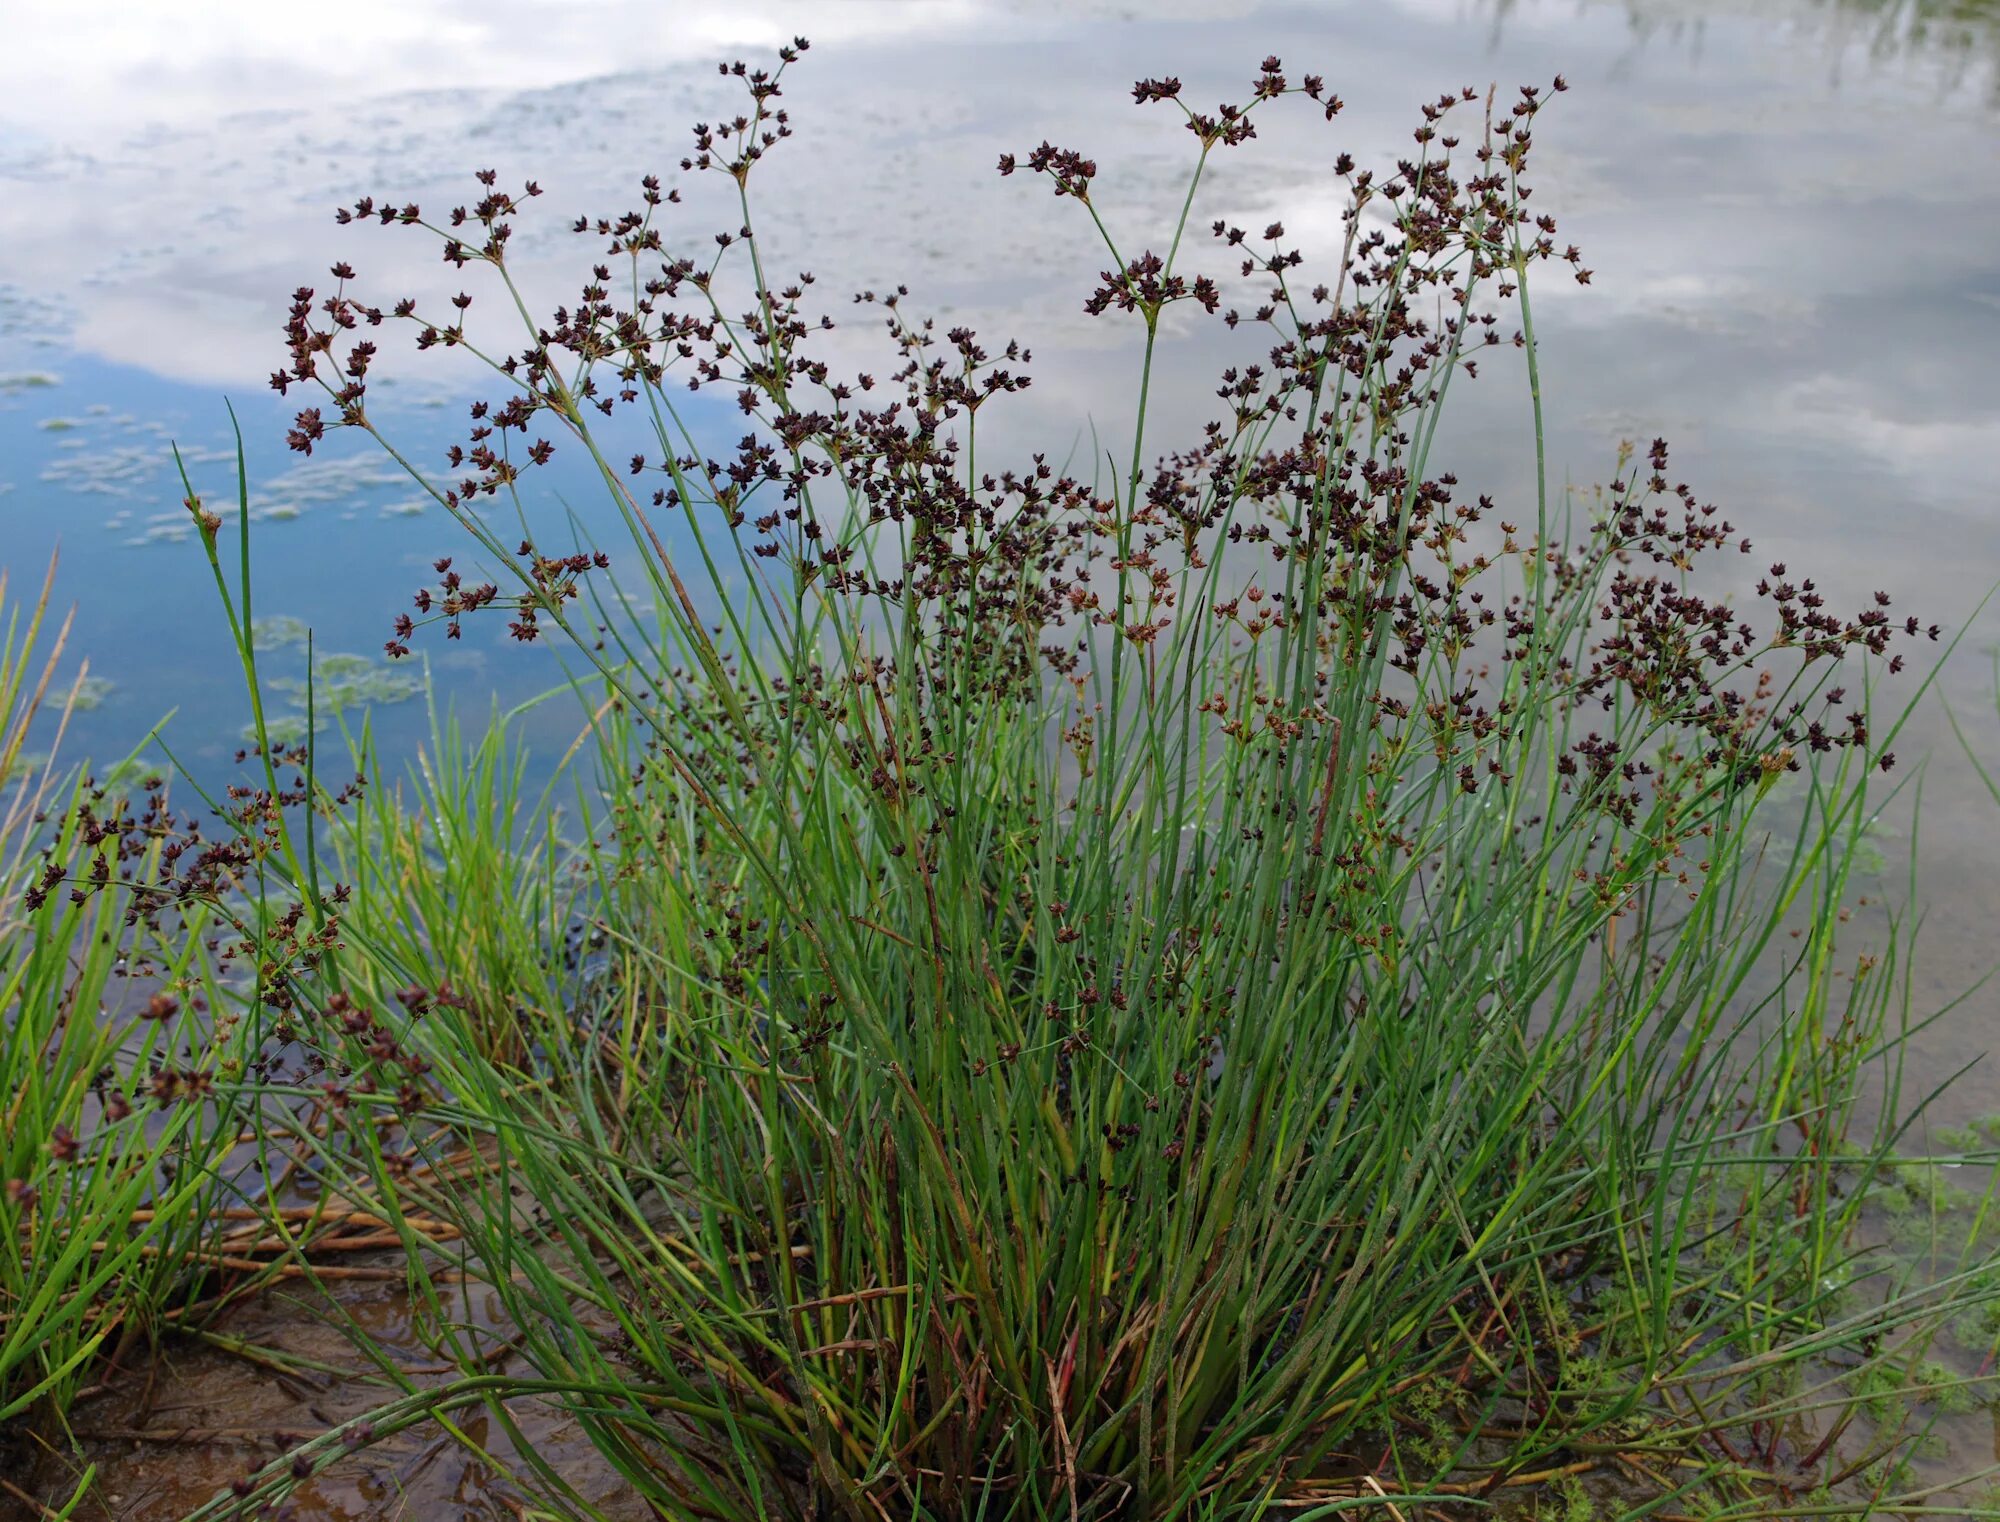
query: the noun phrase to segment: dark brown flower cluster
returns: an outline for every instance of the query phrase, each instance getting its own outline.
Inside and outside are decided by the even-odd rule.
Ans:
[[[1210,229],[1263,299],[1224,311],[1219,283],[1149,251],[1104,272],[1085,309],[1156,320],[1180,300],[1270,336],[1263,359],[1226,368],[1216,389],[1225,415],[1124,493],[1109,496],[1048,466],[966,475],[960,432],[993,397],[1027,387],[1027,350],[1009,342],[996,360],[971,331],[906,318],[903,289],[854,298],[882,311],[897,363],[888,376],[836,376],[810,345],[834,320],[807,310],[814,277],[752,287],[733,316],[724,304],[727,253],[751,240],[748,225],[717,232],[710,255],[669,254],[658,219],[680,196],[648,175],[636,210],[572,224],[606,245],[578,296],[492,365],[515,389],[499,405],[475,404],[470,437],[446,456],[465,475],[438,493],[450,509],[518,486],[556,447],[530,431],[543,421],[604,464],[615,454],[594,423],[670,384],[728,391],[749,427],[730,454],[633,452],[614,488],[679,587],[648,510],[711,513],[751,564],[924,628],[919,645],[838,679],[823,670],[778,677],[769,724],[789,723],[809,704],[886,794],[906,795],[923,745],[891,755],[856,694],[910,684],[926,703],[981,690],[1035,698],[1048,673],[1082,687],[1096,630],[1148,651],[1175,638],[1194,574],[1225,557],[1268,555],[1274,580],[1211,601],[1208,611],[1252,648],[1305,639],[1321,651],[1312,691],[1283,701],[1253,680],[1247,705],[1201,704],[1230,740],[1284,747],[1312,739],[1334,689],[1378,660],[1391,678],[1373,698],[1392,735],[1409,726],[1468,790],[1510,779],[1520,758],[1502,759],[1523,720],[1476,670],[1532,670],[1541,700],[1576,706],[1636,700],[1659,722],[1698,739],[1701,763],[1751,774],[1778,747],[1866,743],[1865,722],[1798,707],[1769,716],[1743,688],[1761,653],[1788,648],[1815,662],[1855,646],[1878,655],[1893,629],[1881,607],[1835,618],[1810,583],[1766,582],[1779,627],[1766,636],[1724,602],[1689,589],[1690,567],[1734,532],[1683,486],[1667,486],[1663,443],[1644,482],[1616,483],[1609,506],[1573,546],[1529,537],[1422,464],[1448,381],[1506,342],[1501,313],[1532,265],[1557,260],[1588,282],[1580,251],[1525,204],[1534,123],[1560,78],[1457,128],[1481,97],[1469,89],[1425,103],[1413,153],[1384,175],[1335,159],[1350,191],[1344,247],[1317,279],[1279,221],[1258,235],[1222,220]],[[420,589],[386,647],[404,655],[420,620],[440,619],[455,638],[464,614],[505,603],[519,641],[567,621],[582,576],[607,564],[602,554],[545,555],[526,539],[508,556],[518,589],[466,585],[440,560],[441,587]],[[299,291],[287,331],[293,364],[273,382],[318,381],[343,425],[370,427],[363,401],[382,309],[351,299],[345,262],[325,303]],[[365,198],[339,218],[429,228],[453,264],[486,264],[505,282],[512,221],[524,205],[481,172],[482,197],[435,227],[413,205]],[[748,109],[723,124],[700,123],[682,169],[744,183],[790,128],[775,74],[737,66]],[[1249,140],[1256,111],[1289,94],[1311,99],[1330,120],[1342,106],[1312,74],[1296,85],[1267,57],[1244,106],[1192,111],[1172,77],[1135,83],[1135,102],[1177,104],[1206,153]],[[1612,739],[1586,734],[1562,761],[1601,806],[1631,817],[1653,764]],[[1057,196],[1088,202],[1099,165],[1084,152],[1047,143],[999,167],[1045,175]],[[468,294],[443,318],[393,303],[420,348],[466,344]],[[1594,636],[1574,649],[1554,638],[1567,602],[1595,597]],[[308,451],[329,426],[320,408],[300,411],[293,442]],[[1081,759],[1090,753],[1095,720],[1079,712],[1063,733]],[[899,545],[890,567],[866,550],[884,533]],[[1529,589],[1489,592],[1488,581],[1518,572]]]

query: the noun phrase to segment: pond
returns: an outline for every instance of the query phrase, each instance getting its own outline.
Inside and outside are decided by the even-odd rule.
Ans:
[[[758,239],[767,262],[812,271],[836,314],[850,292],[909,286],[908,309],[1032,347],[1036,380],[981,442],[982,458],[1115,451],[1138,358],[1130,330],[1082,312],[1101,254],[1085,221],[993,167],[1046,137],[1093,154],[1104,215],[1136,247],[1170,235],[1190,157],[1184,135],[1128,101],[1134,78],[1177,73],[1193,99],[1240,99],[1263,55],[1323,75],[1347,108],[1326,130],[1249,145],[1195,202],[1196,225],[1217,217],[1337,240],[1336,150],[1376,163],[1404,151],[1418,105],[1450,89],[1568,81],[1537,130],[1538,194],[1593,273],[1587,286],[1552,277],[1536,293],[1552,470],[1579,488],[1611,477],[1620,440],[1670,439],[1675,471],[1756,538],[1759,559],[1807,563],[1837,606],[1885,590],[1897,608],[1966,632],[1903,750],[1928,762],[1921,819],[1893,810],[1878,832],[1888,891],[1918,846],[1926,923],[1911,994],[1920,1013],[1956,999],[1991,966],[2000,819],[1944,718],[1948,707],[1981,757],[2000,756],[1994,661],[2000,609],[1981,605],[2000,572],[2000,4],[1895,0],[1379,0],[1267,6],[1248,0],[1011,0],[1011,4],[677,5],[621,0],[550,14],[512,0],[376,2],[301,15],[212,4],[132,17],[81,4],[41,18],[0,76],[0,563],[19,586],[60,550],[57,599],[79,609],[70,651],[93,678],[64,750],[106,764],[160,733],[199,778],[226,776],[248,712],[169,446],[213,504],[235,496],[231,405],[241,426],[273,711],[293,711],[311,628],[322,692],[372,709],[376,747],[396,765],[429,734],[419,663],[389,664],[382,645],[436,556],[462,550],[458,528],[371,444],[335,435],[308,460],[285,447],[293,407],[270,389],[292,292],[351,260],[372,295],[448,296],[461,279],[419,235],[334,225],[333,209],[364,195],[440,208],[473,199],[478,168],[547,190],[513,248],[525,286],[551,305],[573,292],[596,247],[567,224],[634,204],[642,173],[672,174],[695,123],[733,103],[714,65],[807,32],[815,46],[784,89],[797,126],[763,184]],[[562,680],[554,653],[519,647],[496,618],[418,645],[440,702],[477,716]],[[466,403],[487,392],[469,366],[420,362],[394,339],[370,398],[378,420],[429,466],[464,435]],[[1535,455],[1520,388],[1506,381],[1472,392],[1444,449],[1468,487],[1532,503]],[[1172,329],[1152,439],[1189,440],[1214,407],[1207,378],[1248,350],[1209,322]],[[1995,1002],[1979,992],[1917,1038],[1912,1068],[1923,1089],[1987,1055]],[[527,506],[548,538],[609,528],[582,475],[556,470]],[[1983,1062],[1944,1098],[1935,1119],[1959,1122],[2000,1110],[2000,1075]],[[549,702],[524,721],[530,741],[557,755],[577,731],[573,704]],[[853,310],[837,346],[892,368],[875,311]],[[688,415],[726,452],[742,429],[732,399],[700,397]],[[717,224],[694,205],[673,215],[692,240]]]

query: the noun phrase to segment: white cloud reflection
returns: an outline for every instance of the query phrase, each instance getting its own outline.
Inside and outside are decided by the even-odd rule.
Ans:
[[[1245,0],[1065,0],[663,4],[660,0],[364,0],[332,9],[207,0],[167,8],[97,0],[46,9],[0,60],[0,372],[59,371],[65,350],[240,394],[281,363],[280,323],[290,291],[350,258],[375,296],[441,296],[472,280],[441,265],[429,239],[398,229],[336,229],[330,209],[365,192],[445,206],[468,198],[475,166],[542,181],[551,194],[520,227],[515,262],[538,301],[571,295],[581,259],[568,217],[624,209],[640,172],[672,169],[692,123],[736,108],[713,62],[808,31],[816,47],[786,89],[800,133],[760,171],[760,236],[779,268],[812,268],[837,314],[848,290],[909,282],[914,306],[1031,343],[1042,355],[1023,421],[1117,428],[1105,405],[1130,375],[1129,332],[1079,314],[1103,253],[1085,219],[1026,180],[995,177],[994,155],[1051,137],[1095,154],[1106,215],[1129,253],[1163,239],[1189,157],[1170,112],[1133,110],[1124,91],[1138,73],[1180,72],[1195,99],[1237,99],[1266,51],[1325,74],[1351,107],[1332,130],[1297,116],[1225,162],[1195,212],[1259,225],[1274,217],[1328,251],[1338,245],[1340,203],[1327,166],[1337,147],[1377,160],[1404,150],[1415,102],[1457,85],[1569,76],[1573,88],[1538,133],[1539,194],[1598,273],[1589,289],[1543,281],[1547,333],[1588,416],[1722,413],[1800,439],[1806,414],[1775,402],[1804,380],[1853,362],[1857,313],[1872,344],[1944,328],[1963,342],[1901,367],[1902,384],[1920,398],[1968,391],[1994,323],[1977,299],[2000,289],[1990,229],[2000,183],[1990,117],[1936,108],[1928,72],[1883,64],[1860,90],[1832,80],[1821,59],[1773,45],[1819,8],[1749,19],[1721,0],[1689,0],[1649,11],[1701,45],[1647,49],[1622,4],[1559,0],[1504,8],[1453,0],[1344,0],[1269,10]],[[696,197],[668,228],[694,248],[734,213]],[[1199,382],[1234,351],[1206,325],[1176,364]],[[1206,386],[1197,383],[1164,419],[1163,435],[1206,416]],[[1198,232],[1191,267],[1228,273]],[[859,363],[872,323],[836,340]]]

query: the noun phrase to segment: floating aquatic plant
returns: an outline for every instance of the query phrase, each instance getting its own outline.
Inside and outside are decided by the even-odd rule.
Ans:
[[[251,631],[254,648],[259,651],[269,651],[294,646],[304,646],[310,631],[305,621],[289,615],[266,615],[253,621]]]
[[[323,716],[342,711],[403,702],[420,695],[424,686],[421,674],[415,670],[390,666],[378,658],[350,653],[325,653],[313,657],[312,695]],[[303,710],[308,695],[305,678],[284,676],[270,678],[267,685]]]
[[[75,681],[70,690],[69,704],[77,712],[88,712],[96,710],[117,690],[117,683],[108,678],[94,675],[86,675]]]

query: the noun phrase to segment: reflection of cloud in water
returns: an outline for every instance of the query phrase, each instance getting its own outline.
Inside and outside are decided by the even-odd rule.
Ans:
[[[627,205],[635,174],[679,158],[688,124],[733,102],[708,60],[805,29],[820,43],[786,87],[800,133],[760,169],[763,246],[777,267],[812,266],[838,319],[845,290],[909,280],[913,307],[1042,349],[1036,388],[1013,410],[1046,424],[1088,418],[1115,432],[1131,333],[1078,310],[1103,253],[1086,221],[1036,187],[992,177],[992,156],[1047,133],[1097,156],[1104,211],[1128,253],[1160,240],[1171,223],[1188,158],[1169,113],[1134,111],[1122,91],[1132,72],[1174,66],[1197,97],[1240,94],[1254,51],[1276,47],[1296,69],[1322,68],[1351,106],[1333,132],[1280,127],[1225,162],[1195,212],[1257,223],[1276,215],[1327,250],[1338,242],[1339,201],[1325,163],[1336,145],[1374,156],[1403,150],[1414,100],[1458,81],[1539,77],[1561,65],[1578,87],[1542,132],[1537,183],[1600,272],[1590,291],[1542,282],[1549,316],[1603,325],[1638,316],[1703,336],[1783,329],[1794,345],[1820,286],[1863,287],[1914,256],[1944,264],[1961,238],[1851,238],[1857,145],[1822,104],[1824,74],[1794,68],[1771,42],[1825,18],[1810,0],[1758,22],[1704,0],[1648,8],[1707,29],[1700,90],[1691,92],[1677,60],[1630,56],[1632,31],[1620,0],[1501,6],[1457,0],[1394,9],[1344,7],[1338,48],[1310,17],[1274,11],[1236,57],[1241,30],[1204,27],[1254,9],[1243,4],[920,6],[694,8],[670,29],[632,3],[604,6],[593,28],[507,30],[512,11],[439,0],[429,5],[363,5],[325,58],[287,38],[280,67],[266,23],[251,18],[165,78],[130,82],[159,96],[92,105],[89,76],[48,116],[98,145],[54,158],[55,147],[15,150],[13,172],[38,177],[0,212],[0,230],[26,283],[74,299],[79,346],[189,380],[257,385],[280,362],[283,301],[298,282],[323,284],[331,257],[353,258],[371,295],[440,298],[476,277],[441,267],[432,240],[400,229],[335,230],[328,221],[335,201],[386,191],[441,209],[466,198],[468,169],[491,161],[508,180],[537,176],[552,194],[518,225],[519,275],[537,302],[560,302],[594,244],[567,233],[569,212]],[[1954,142],[1924,145],[1906,128],[1869,143],[1865,179],[1900,203],[1932,198],[1936,154],[1976,162]],[[436,88],[426,27],[483,37],[479,88]],[[696,248],[731,211],[699,185],[668,221],[668,238]],[[832,336],[824,352],[834,363],[879,368],[880,332],[865,319]],[[476,371],[425,364],[423,390],[397,393],[398,408],[435,409]],[[77,269],[108,202],[148,231]],[[1761,166],[1743,204],[1719,204],[1718,162],[1749,152]],[[1203,326],[1177,361],[1206,374],[1238,350]],[[226,68],[251,115],[208,121],[210,75]],[[86,76],[145,46],[143,33],[75,61]],[[1198,224],[1189,267],[1233,276]],[[14,292],[51,322],[63,304]],[[342,510],[372,485],[347,475]],[[264,483],[291,502],[334,501]],[[161,123],[136,134],[125,124],[144,111]],[[1177,425],[1207,416],[1199,399]]]
[[[731,0],[663,6],[656,0],[601,0],[553,25],[545,0],[355,0],[331,9],[273,6],[253,0],[184,0],[171,7],[135,7],[120,0],[68,0],[42,14],[0,59],[0,152],[57,172],[145,122],[149,141],[213,115],[216,101],[229,100],[243,128],[262,133],[285,124],[299,100],[345,102],[437,89],[442,66],[464,60],[486,88],[517,89],[598,77],[633,67],[703,64],[748,48],[769,51],[802,30],[823,50],[908,41],[947,42],[997,21],[1040,32],[1082,21],[1227,22],[1262,10],[1256,0],[847,0]]]
[[[2000,455],[2000,413],[1953,416],[1899,414],[1898,397],[1847,376],[1823,373],[1786,388],[1774,401],[1776,419],[1844,457],[1859,453],[1881,470],[1923,481],[1946,506],[1968,507],[1989,515],[2000,512],[2000,493],[1996,493],[1991,462]]]
[[[729,36],[776,40],[785,30],[718,16],[718,37],[690,42],[653,37],[639,51],[608,50],[591,78],[562,78],[574,61],[552,56],[516,79],[504,53],[480,77],[500,87],[376,94],[335,111],[266,112],[254,125],[180,121],[37,184],[35,215],[15,228],[14,257],[39,265],[52,286],[73,280],[78,234],[110,199],[155,235],[126,243],[83,275],[92,288],[75,336],[83,347],[202,381],[260,379],[282,356],[278,335],[284,297],[297,282],[322,280],[329,257],[353,257],[375,288],[440,296],[458,288],[425,238],[336,236],[326,223],[331,204],[368,192],[449,204],[465,198],[468,169],[491,160],[509,177],[538,177],[562,205],[616,210],[630,201],[636,175],[679,158],[689,124],[730,103],[707,61]],[[763,166],[759,218],[774,259],[812,265],[829,293],[909,279],[926,305],[977,321],[1023,312],[1036,318],[1037,341],[1100,345],[1112,339],[1076,311],[1103,253],[1086,222],[1020,182],[1001,186],[991,173],[995,155],[1046,131],[1088,144],[1104,166],[1100,200],[1128,253],[1146,247],[1169,229],[1190,157],[1169,112],[1136,113],[1122,96],[1132,68],[1093,45],[1049,46],[1097,17],[1135,14],[1141,7],[1042,4],[989,7],[762,8],[754,13],[810,25],[822,45],[788,87],[801,135]],[[1326,134],[1280,134],[1227,165],[1228,198],[1259,212],[1290,204],[1303,185],[1328,185]],[[1232,17],[1244,5],[1145,6],[1146,24],[1116,32],[1124,51],[1171,66],[1215,52],[1212,37],[1177,35],[1177,23]],[[562,215],[524,218],[513,246],[526,283],[550,302],[570,297],[578,250]],[[1411,95],[1431,93],[1423,87],[1352,102],[1358,137],[1384,147],[1402,141]],[[1246,46],[1209,75],[1187,65],[1190,90],[1239,98],[1257,51]],[[699,189],[668,231],[695,245],[738,218],[723,205],[712,224]],[[1270,45],[1298,45],[1302,68],[1327,46],[1322,31],[1276,15]],[[394,56],[381,77],[399,78]]]
[[[63,340],[71,327],[71,314],[67,302],[45,291],[30,292],[11,282],[0,282],[0,337],[9,352],[23,348],[31,350],[53,348]],[[0,376],[0,391],[26,386],[57,384],[57,377],[43,370],[16,376]],[[16,195],[17,215],[27,215],[31,208],[17,204],[30,198]],[[19,383],[10,388],[9,380]]]

